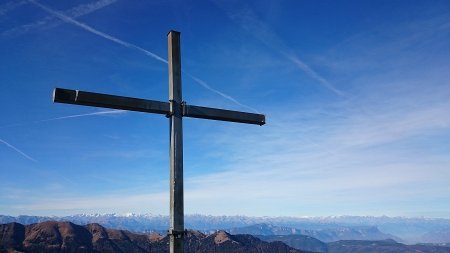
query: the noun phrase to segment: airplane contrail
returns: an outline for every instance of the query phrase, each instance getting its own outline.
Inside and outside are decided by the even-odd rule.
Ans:
[[[189,77],[205,88],[213,92],[218,94],[223,97],[235,103],[236,104],[249,109],[258,113],[259,113],[257,110],[249,106],[243,104],[238,101],[232,97],[224,93],[213,88],[205,82],[202,80],[186,72],[185,72]]]
[[[126,111],[120,110],[107,110],[109,111],[104,111],[89,113],[72,115],[59,117],[58,117],[30,122],[33,123],[39,123],[58,120],[81,117],[91,116],[100,115],[111,114],[126,113]],[[38,162],[37,161],[16,147],[9,143],[1,139],[0,138],[0,142],[4,144],[26,158],[34,162]],[[31,123],[23,123],[21,124],[13,124],[5,126],[1,126],[0,128],[27,125]]]
[[[120,110],[106,110],[108,111],[91,112],[93,113],[78,114],[65,116],[57,117],[46,119],[34,121],[26,123],[19,123],[1,126],[0,127],[1,128],[6,128],[11,127],[22,126],[35,123],[39,123],[51,121],[60,120],[65,119],[82,117],[91,116],[101,115],[110,114],[117,114],[126,113],[126,111]]]
[[[4,144],[15,151],[23,156],[29,160],[34,161],[32,162],[37,162],[37,161],[17,148],[9,143],[1,139],[0,138],[0,142]]]
[[[126,113],[126,111],[122,110],[112,110],[108,111],[103,111],[90,113],[82,114],[70,115],[66,116],[58,117],[47,119],[36,121],[32,122],[34,123],[38,123],[51,121],[64,119],[81,117],[90,116],[100,115],[109,114],[115,114]]]
[[[331,84],[326,79],[321,76],[308,65],[304,62],[294,55],[290,55],[286,53],[281,53],[284,55],[293,63],[299,68],[309,75],[311,77],[319,82],[325,87],[332,91],[338,95],[344,97],[346,96],[345,93],[340,90],[336,88]]]
[[[287,46],[284,42],[268,24],[261,19],[257,15],[247,3],[247,5],[241,1],[221,1],[217,0],[213,1],[218,7],[222,9],[229,18],[243,29],[252,34],[263,43],[269,47],[275,50],[309,76],[317,81],[323,86],[340,96],[345,96],[345,93],[335,87],[322,76],[297,56],[291,48]]]
[[[52,9],[39,3],[34,0],[27,0],[37,6],[43,10],[55,16],[68,23],[72,24],[81,28],[96,35],[131,49],[134,49],[143,53],[146,55],[166,64],[169,62],[160,56],[154,53],[140,47],[131,43],[124,41],[103,32],[99,31],[92,27],[76,20],[58,11]],[[238,105],[252,110],[257,112],[257,110],[249,106],[243,104],[238,101],[229,95],[228,95],[213,88],[205,82],[198,78],[184,71],[190,78],[203,87],[209,90]]]
[[[115,3],[115,2],[119,0],[97,0],[99,1],[79,5],[65,11],[65,14],[73,18],[74,18],[86,15]],[[31,23],[24,24],[2,32],[0,34],[3,35],[17,35],[47,25],[51,21],[58,18],[51,14],[50,15],[38,20]],[[52,24],[54,26],[61,24],[63,21],[57,20],[59,21]],[[2,11],[0,5],[0,16]],[[23,3],[30,3],[24,0]]]
[[[39,3],[34,0],[28,0],[32,3],[47,12],[55,16],[68,23],[70,23],[99,36],[109,40],[126,47],[137,50],[155,59],[164,63],[167,63],[167,60],[164,59],[156,54],[153,53],[140,47],[130,43],[124,41],[102,32],[95,29],[83,23],[77,21],[69,16],[65,15],[58,11],[52,9]]]

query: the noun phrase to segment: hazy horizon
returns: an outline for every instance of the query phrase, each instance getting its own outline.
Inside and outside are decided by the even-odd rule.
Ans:
[[[450,220],[450,217],[445,217],[417,216],[399,216],[377,215],[350,215],[352,214],[343,215],[314,216],[301,215],[297,216],[256,216],[236,214],[226,215],[216,215],[196,213],[185,213],[185,216],[193,216],[216,217],[232,217],[261,218],[282,218],[305,219],[316,219],[339,218],[385,218],[394,219],[398,218],[411,219],[419,219],[442,220]],[[0,213],[0,215],[7,216],[15,217],[24,216],[51,217],[59,217],[82,216],[105,216],[128,217],[137,217],[141,216],[158,217],[156,216],[165,217],[169,218],[169,214],[145,213],[134,213],[131,212],[127,213],[89,213],[55,214],[45,214],[41,215],[37,214],[8,214]]]

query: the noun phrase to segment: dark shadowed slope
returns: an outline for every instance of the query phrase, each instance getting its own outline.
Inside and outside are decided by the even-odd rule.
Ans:
[[[280,241],[286,244],[291,247],[298,249],[309,251],[325,253],[328,253],[328,249],[327,244],[315,238],[309,236],[303,235],[267,235],[263,236],[255,236],[262,240],[270,242]]]
[[[450,253],[450,248],[448,247],[425,245],[406,245],[398,243],[393,240],[373,241],[365,241],[349,240],[347,241],[340,241],[329,243],[328,244],[329,253],[350,253],[348,252],[357,253]]]

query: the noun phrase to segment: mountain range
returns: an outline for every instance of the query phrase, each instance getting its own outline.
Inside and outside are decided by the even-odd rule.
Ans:
[[[77,225],[69,222],[46,221],[27,225],[23,225],[15,222],[0,225],[0,253],[35,252],[51,253],[62,252],[70,253],[75,252],[97,253],[101,252],[114,253],[130,252],[143,253],[167,253],[169,249],[169,240],[167,236],[163,236],[157,233],[135,233],[124,230],[108,229],[98,224]],[[301,235],[264,236],[260,239],[251,235],[232,235],[223,230],[208,234],[193,230],[188,230],[185,237],[185,253],[193,252],[204,253],[210,252],[223,253],[245,253],[305,253],[309,252],[338,253],[380,253],[408,253],[412,252],[431,253],[450,253],[450,247],[446,246],[426,245],[405,245],[390,239],[374,241],[360,240],[348,240],[325,243],[309,236]],[[300,249],[310,248],[314,251]],[[292,244],[296,244],[295,248]]]
[[[450,242],[450,219],[411,218],[405,217],[341,216],[319,217],[264,217],[230,216],[190,215],[185,215],[185,227],[201,231],[207,234],[212,233],[217,230],[226,230],[232,232],[231,229],[253,226],[259,224],[267,224],[278,227],[278,231],[274,231],[272,235],[300,234],[294,230],[301,234],[312,236],[327,242],[341,240],[372,240],[393,239],[400,242],[412,244],[417,243],[427,243],[444,244]],[[80,214],[60,217],[56,216],[12,216],[0,215],[0,224],[15,222],[23,224],[31,224],[49,220],[68,221],[82,225],[93,223],[97,223],[108,228],[123,229],[135,232],[165,232],[169,225],[168,216],[145,214],[128,214],[124,215],[112,214]]]

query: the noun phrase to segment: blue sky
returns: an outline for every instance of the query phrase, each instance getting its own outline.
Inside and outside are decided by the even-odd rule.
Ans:
[[[450,217],[450,1],[152,1],[90,0],[86,1],[2,0],[0,4],[0,181],[0,214],[62,215],[80,213],[143,213],[168,214],[168,120],[164,116],[51,103],[52,89],[58,87],[168,101],[167,46],[167,32],[173,29],[181,32],[184,100],[191,104],[244,111],[257,111],[266,114],[268,124],[260,126],[184,118],[185,213],[220,215],[285,216],[372,215]]]

